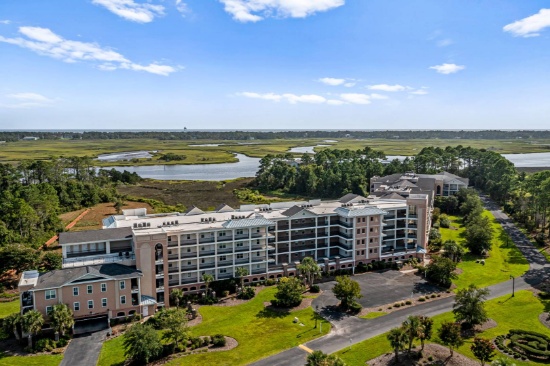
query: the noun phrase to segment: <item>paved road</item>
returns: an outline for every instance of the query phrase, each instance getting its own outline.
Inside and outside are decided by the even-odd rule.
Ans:
[[[333,324],[333,331],[325,336],[306,343],[305,346],[314,350],[321,350],[326,353],[332,353],[354,344],[384,333],[395,327],[399,326],[409,315],[419,315],[434,316],[451,310],[455,297],[449,297],[393,312],[382,317],[371,319],[362,319],[333,312],[326,308],[322,309],[321,314]],[[549,278],[550,268],[545,258],[530,242],[520,230],[516,228],[511,219],[505,214],[487,197],[482,196],[483,202],[501,224],[530,264],[530,270],[523,276],[515,279],[515,290],[527,289]],[[297,347],[259,361],[251,365],[258,366],[302,366],[306,363],[307,351]],[[509,280],[489,287],[490,291],[490,299],[500,297],[511,293],[513,280]]]
[[[105,339],[106,331],[99,331],[101,332],[89,333],[77,336],[71,341],[64,354],[64,357],[59,366],[96,366],[102,346],[103,342]]]

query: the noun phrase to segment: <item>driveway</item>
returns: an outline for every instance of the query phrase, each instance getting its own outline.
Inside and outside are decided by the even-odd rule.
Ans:
[[[363,297],[357,301],[365,308],[376,307],[392,303],[423,294],[439,291],[438,287],[428,283],[421,277],[415,273],[404,273],[393,270],[388,270],[379,272],[371,272],[354,276],[353,279],[359,283]],[[320,310],[335,306],[340,302],[332,294],[332,289],[336,282],[330,281],[319,285],[323,292],[320,296],[315,299],[312,304],[314,309],[318,306]]]
[[[71,341],[65,352],[64,357],[59,366],[96,366],[102,346],[104,340],[107,333],[107,331],[99,331],[101,332],[88,333],[77,336]]]

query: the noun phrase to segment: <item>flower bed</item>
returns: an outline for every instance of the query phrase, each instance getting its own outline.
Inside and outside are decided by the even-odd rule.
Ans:
[[[540,333],[529,331],[515,329],[511,329],[506,336],[502,335],[496,337],[494,341],[495,345],[503,352],[517,359],[539,361],[550,361],[550,337]]]

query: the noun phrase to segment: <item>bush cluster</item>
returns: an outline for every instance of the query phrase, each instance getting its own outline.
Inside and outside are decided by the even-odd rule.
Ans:
[[[247,286],[242,289],[242,290],[237,296],[238,299],[248,300],[254,298],[255,294],[255,291],[252,287],[248,286]]]
[[[510,355],[516,358],[525,360],[528,358],[533,358],[539,360],[544,360],[548,361],[550,357],[550,351],[548,347],[550,341],[550,337],[543,334],[531,331],[512,329],[507,336],[500,335],[495,338],[495,344],[501,351]],[[510,341],[505,345],[507,337]]]
[[[56,341],[50,338],[42,338],[37,341],[34,346],[32,351],[36,353],[41,352],[50,352],[55,349],[58,348],[64,347],[67,345],[70,338],[69,336],[63,336],[65,337],[60,337],[59,341],[56,342]]]

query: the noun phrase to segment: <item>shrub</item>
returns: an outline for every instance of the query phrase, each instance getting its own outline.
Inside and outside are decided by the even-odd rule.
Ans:
[[[401,305],[402,304],[396,303],[393,305],[395,308],[399,308]]]
[[[353,314],[357,314],[358,313],[362,310],[362,306],[357,302],[352,302],[354,303],[350,304],[348,308],[351,313]]]
[[[252,287],[248,286],[247,286],[242,289],[242,291],[238,294],[237,298],[247,300],[254,298],[255,294],[255,291]]]
[[[52,351],[55,347],[55,343],[52,339],[46,338],[42,338],[37,341],[34,347],[34,352],[42,352],[46,351],[48,352]]]
[[[65,347],[68,343],[69,338],[65,336],[66,337],[61,337],[57,343],[56,347],[60,348]]]
[[[193,350],[201,347],[202,346],[202,342],[200,338],[198,337],[191,337],[189,340],[189,344],[191,349]]]
[[[408,300],[404,303],[407,305],[411,305],[413,303],[409,300]]]
[[[226,345],[226,341],[225,337],[221,334],[217,334],[213,336],[212,337],[212,343],[214,347],[223,347]]]
[[[319,293],[320,291],[320,287],[317,285],[312,285],[310,289],[310,292],[313,293]]]
[[[201,347],[207,347],[211,342],[211,340],[209,336],[205,336],[207,337],[202,337],[201,342]]]
[[[432,298],[436,298],[436,294],[431,294],[430,298],[431,297]]]
[[[540,292],[538,295],[540,299],[545,300],[549,300],[550,298],[550,293],[546,292]]]
[[[228,297],[230,293],[228,290],[224,290],[222,293],[223,298],[224,297]]]
[[[265,281],[265,285],[268,286],[272,286],[276,284],[278,282],[274,279],[269,279]]]
[[[419,297],[418,301],[423,302],[426,300],[424,297]]]

